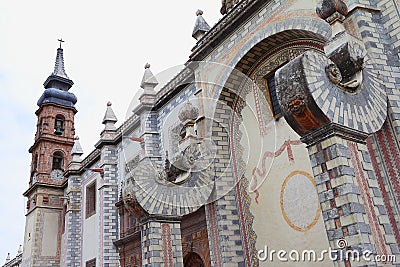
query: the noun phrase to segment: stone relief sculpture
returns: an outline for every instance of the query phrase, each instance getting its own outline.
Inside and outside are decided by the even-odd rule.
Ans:
[[[179,112],[179,118],[183,125],[178,147],[180,152],[178,156],[171,162],[167,151],[165,155],[165,164],[163,166],[146,157],[137,162],[127,164],[126,168],[135,167],[130,170],[130,174],[123,183],[122,195],[124,203],[129,211],[141,216],[145,214],[174,215],[184,215],[193,212],[206,203],[214,187],[211,168],[214,157],[211,141],[200,138],[194,129],[195,123],[199,113],[197,108],[187,101],[183,106]]]
[[[324,47],[325,54],[318,53],[313,51],[307,51],[300,56],[292,60],[276,72],[276,83],[278,99],[282,108],[283,114],[288,122],[299,135],[303,136],[325,125],[342,126],[359,132],[372,133],[380,129],[385,120],[387,107],[385,85],[379,78],[379,74],[361,41],[347,32],[342,24],[348,12],[346,4],[339,0],[323,0],[317,8],[317,14],[332,25],[333,35]],[[353,97],[357,93],[357,100]]]

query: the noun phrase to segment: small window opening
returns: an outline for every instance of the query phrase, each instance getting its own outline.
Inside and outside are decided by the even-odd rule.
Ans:
[[[53,160],[52,169],[55,170],[63,170],[64,158],[63,154],[60,152],[55,152],[53,155]]]
[[[96,213],[96,184],[95,182],[86,187],[86,218],[88,218]]]
[[[57,115],[55,121],[54,130],[54,134],[61,136],[64,136],[64,130],[65,132],[64,125],[64,117],[60,116],[62,115]]]

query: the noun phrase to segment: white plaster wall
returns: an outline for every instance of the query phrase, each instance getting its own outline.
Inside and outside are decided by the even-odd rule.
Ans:
[[[287,124],[283,117],[276,123],[269,113],[269,121],[264,121],[268,133],[264,136],[260,135],[253,94],[251,92],[246,99],[248,105],[243,111],[243,123],[240,130],[245,131],[241,143],[244,148],[243,156],[248,159],[245,176],[250,180],[249,190],[251,197],[251,211],[255,217],[253,226],[257,236],[256,246],[258,250],[263,249],[267,246],[269,250],[285,250],[289,252],[297,249],[301,254],[303,250],[315,250],[318,256],[324,250],[329,248],[328,242],[316,191],[312,176],[312,172],[307,151],[304,144],[291,145],[294,160],[290,160],[287,148],[279,154],[279,150],[287,140],[298,141],[299,137]],[[327,256],[324,262],[284,262],[277,260],[260,262],[260,266],[334,266]],[[254,167],[260,171],[265,173],[261,176],[257,174],[253,176]],[[275,153],[275,156],[262,158],[268,151]]]
[[[41,243],[42,241],[41,256],[47,257],[45,256],[53,257],[57,256],[58,244],[58,238],[60,218],[60,212],[58,211],[43,211],[43,229],[44,229],[42,238]]]

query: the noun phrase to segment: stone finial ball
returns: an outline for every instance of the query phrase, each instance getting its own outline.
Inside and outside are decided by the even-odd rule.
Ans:
[[[112,106],[112,104],[110,100],[107,104],[107,108],[108,107]]]
[[[196,16],[200,16],[203,15],[203,11],[199,9],[198,11],[197,9]]]
[[[145,69],[149,69],[150,68],[150,64],[148,63],[145,64]]]

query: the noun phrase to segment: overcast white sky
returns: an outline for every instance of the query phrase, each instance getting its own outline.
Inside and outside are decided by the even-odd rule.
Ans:
[[[195,13],[200,7],[204,12],[203,16],[212,27],[220,18],[220,0],[205,0],[133,1],[124,0],[110,1],[78,0],[62,1],[38,0],[40,1],[1,1],[0,6],[0,31],[1,35],[0,48],[0,162],[2,169],[0,192],[0,266],[4,263],[8,251],[14,258],[19,245],[23,243],[26,200],[21,194],[28,188],[30,163],[31,159],[28,148],[32,145],[35,131],[36,117],[34,113],[37,108],[36,103],[44,89],[42,84],[53,70],[58,43],[57,39],[62,38],[66,41],[63,45],[66,71],[75,84],[70,90],[78,97],[76,121],[76,132],[79,136],[86,156],[98,139],[103,126],[101,123],[108,100],[113,103],[113,108],[119,120],[118,125],[124,120],[129,103],[139,88],[146,61],[151,63],[151,70],[155,74],[186,62],[195,43],[191,35],[196,17]]]

